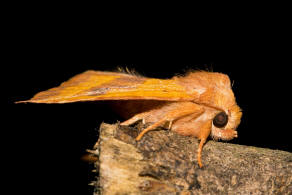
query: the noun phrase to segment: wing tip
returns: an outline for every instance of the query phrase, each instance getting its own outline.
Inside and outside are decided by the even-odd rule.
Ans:
[[[29,100],[22,100],[20,101],[15,101],[14,104],[28,103],[33,103],[33,101]]]

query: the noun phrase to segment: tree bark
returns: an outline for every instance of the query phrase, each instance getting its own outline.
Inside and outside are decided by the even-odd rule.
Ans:
[[[100,128],[100,137],[97,143],[96,152],[100,157],[96,165],[99,176],[98,182],[96,182],[96,190],[95,194],[143,194],[147,195],[154,194],[243,194],[292,194],[292,154],[288,152],[233,144],[211,141],[209,141],[205,144],[202,155],[203,168],[199,168],[197,161],[197,152],[198,142],[195,138],[182,136],[170,131],[159,129],[155,131],[148,132],[140,141],[136,142],[135,139],[143,125],[139,124],[135,127],[123,127],[118,124],[112,125],[103,123]]]

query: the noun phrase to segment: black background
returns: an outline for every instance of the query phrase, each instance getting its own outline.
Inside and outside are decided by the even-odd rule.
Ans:
[[[281,33],[275,34],[271,32],[269,24],[261,26],[251,24],[244,27],[239,25],[227,30],[225,26],[208,28],[189,24],[176,28],[178,34],[173,32],[174,28],[169,22],[167,29],[158,25],[153,28],[142,25],[138,26],[134,25],[124,26],[122,21],[109,20],[98,20],[93,23],[85,23],[74,20],[52,20],[48,17],[37,20],[33,17],[20,17],[13,23],[16,28],[8,31],[11,38],[5,49],[4,55],[8,58],[2,73],[3,85],[5,89],[6,106],[3,129],[2,143],[5,143],[4,149],[5,161],[9,164],[7,168],[10,172],[6,179],[12,192],[49,193],[60,193],[67,194],[71,193],[83,194],[91,190],[87,185],[93,177],[87,164],[79,160],[86,148],[91,148],[97,138],[100,122],[115,122],[120,119],[101,105],[94,103],[78,103],[58,105],[28,104],[13,104],[14,101],[30,99],[35,93],[58,85],[71,77],[88,69],[110,71],[120,67],[132,68],[144,76],[159,78],[169,78],[178,73],[183,73],[190,69],[213,69],[213,71],[228,74],[234,83],[233,88],[238,104],[243,110],[242,122],[238,128],[239,138],[230,142],[238,144],[291,151],[290,130],[290,73],[289,66],[291,62],[286,46],[289,46],[285,37]]]
[[[57,105],[21,104],[13,105],[14,101],[27,99],[37,92],[56,86],[70,77],[89,69],[102,70],[114,70],[117,66],[133,68],[138,72],[149,77],[168,78],[177,73],[181,73],[189,69],[203,69],[212,67],[214,71],[228,74],[234,83],[233,88],[238,103],[243,111],[243,119],[238,129],[239,137],[231,142],[246,145],[291,151],[291,146],[289,134],[289,117],[285,117],[289,103],[285,99],[287,88],[282,88],[286,78],[282,74],[283,70],[279,70],[273,62],[261,61],[257,58],[249,55],[236,57],[228,55],[219,57],[213,56],[203,58],[192,55],[188,58],[189,62],[185,62],[185,57],[175,56],[173,61],[174,53],[167,54],[160,58],[142,58],[138,61],[136,55],[128,56],[127,60],[121,57],[121,63],[104,63],[104,53],[90,56],[76,52],[64,59],[54,58],[54,54],[41,56],[35,59],[36,55],[22,59],[23,66],[18,66],[10,72],[14,76],[9,98],[10,109],[7,113],[10,119],[9,132],[13,140],[8,144],[7,148],[14,148],[12,159],[17,161],[15,168],[21,179],[27,180],[27,175],[32,176],[31,181],[22,187],[30,189],[36,185],[46,187],[54,192],[62,190],[67,192],[68,188],[72,185],[79,191],[86,191],[91,188],[86,185],[93,179],[89,166],[79,159],[86,148],[91,148],[97,138],[99,125],[101,121],[113,123],[120,119],[116,116],[108,112],[106,108],[94,103],[80,103]],[[120,53],[111,53],[107,58],[119,61]]]

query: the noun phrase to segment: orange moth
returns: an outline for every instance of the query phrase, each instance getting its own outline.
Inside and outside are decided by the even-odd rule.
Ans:
[[[75,76],[57,87],[38,93],[29,100],[16,102],[19,103],[27,102],[36,103],[66,103],[84,101],[116,100],[116,104],[123,107],[123,109],[118,109],[119,114],[127,120],[121,123],[121,125],[130,125],[138,121],[151,124],[146,128],[137,136],[136,140],[139,141],[146,132],[153,130],[158,127],[165,127],[179,134],[187,136],[194,136],[200,140],[199,146],[197,152],[197,158],[199,166],[202,167],[201,156],[203,146],[209,136],[216,140],[230,140],[238,136],[236,129],[240,122],[242,113],[236,102],[231,86],[230,80],[227,75],[220,73],[200,71],[190,72],[184,76],[175,76],[170,79],[160,79],[148,78],[128,73],[107,72],[90,70]]]

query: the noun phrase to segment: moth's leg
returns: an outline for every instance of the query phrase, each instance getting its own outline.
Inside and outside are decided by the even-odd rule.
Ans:
[[[202,127],[201,132],[200,130],[200,134],[199,136],[200,142],[197,152],[197,160],[200,167],[201,169],[203,166],[201,159],[203,147],[207,139],[210,134],[211,130],[212,122],[207,121]]]
[[[184,103],[186,104],[182,104],[174,109],[168,112],[162,119],[151,125],[142,131],[136,138],[137,142],[138,141],[143,137],[143,135],[149,131],[153,130],[160,126],[162,126],[167,122],[169,122],[168,128],[170,129],[173,121],[187,115],[191,114],[196,113],[196,112],[201,113],[203,109],[197,105],[192,103]]]
[[[126,126],[133,124],[138,121],[141,120],[142,120],[142,123],[145,124],[145,118],[148,114],[148,112],[144,112],[142,113],[136,114],[136,115],[129,119],[121,123],[121,125],[125,125]]]
[[[200,167],[201,169],[203,166],[201,159],[202,152],[203,146],[206,141],[206,139],[201,139],[200,142],[197,153],[197,160]]]
[[[142,131],[136,138],[137,142],[138,141],[142,138],[145,133],[151,130],[153,130],[161,125],[163,125],[166,121],[167,120],[163,119],[157,122],[152,125],[151,125]]]

